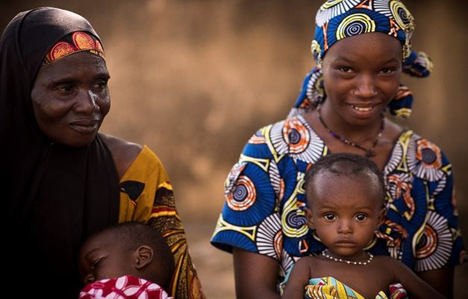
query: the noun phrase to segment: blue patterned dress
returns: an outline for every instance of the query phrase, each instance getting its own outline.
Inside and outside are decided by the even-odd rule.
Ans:
[[[280,266],[279,275],[280,281],[299,257],[313,254],[321,251],[325,248],[313,235],[307,227],[304,210],[306,203],[304,180],[306,169],[321,157],[330,153],[323,140],[317,135],[300,114],[262,128],[253,135],[245,146],[238,162],[234,165],[225,182],[225,203],[211,241],[214,246],[229,252],[235,247],[270,257],[278,261]],[[458,222],[453,187],[452,166],[439,147],[409,130],[405,130],[399,135],[384,169],[386,188],[386,219],[368,250],[377,255],[389,255],[404,262],[408,266],[416,271],[422,271],[439,269],[447,265],[452,266],[460,263],[464,253]]]

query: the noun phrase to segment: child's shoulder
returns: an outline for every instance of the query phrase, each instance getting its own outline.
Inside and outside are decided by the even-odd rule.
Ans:
[[[321,262],[319,257],[315,256],[304,256],[297,260],[294,266],[296,268],[307,269],[305,268],[311,269],[315,269],[319,266],[320,262]]]
[[[383,255],[381,256],[374,256],[373,262],[375,266],[380,267],[384,267],[388,269],[390,268],[394,268],[400,265],[401,263],[401,261],[395,259],[388,256]]]

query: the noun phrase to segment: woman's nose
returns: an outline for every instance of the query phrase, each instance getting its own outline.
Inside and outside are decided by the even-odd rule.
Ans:
[[[92,113],[100,110],[100,108],[97,102],[98,100],[98,96],[91,91],[86,89],[80,89],[80,90],[77,96],[75,108],[75,111],[85,113]]]
[[[358,80],[356,86],[354,90],[354,95],[358,97],[364,98],[368,98],[375,97],[377,94],[377,89],[375,84],[375,80],[372,75],[362,75],[356,80]]]

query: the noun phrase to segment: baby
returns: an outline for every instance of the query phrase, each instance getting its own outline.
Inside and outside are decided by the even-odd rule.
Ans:
[[[375,256],[364,250],[373,240],[375,232],[384,219],[385,214],[384,203],[384,188],[383,176],[373,162],[362,156],[346,153],[340,153],[323,157],[309,169],[306,175],[305,184],[308,207],[306,211],[308,226],[327,248],[318,255],[303,257],[294,266],[286,281],[283,298],[324,298],[324,295],[332,295],[336,298],[387,298],[385,292],[392,283],[401,283],[408,292],[410,298],[443,298],[440,294],[402,263],[387,256]]]
[[[170,298],[164,289],[169,288],[174,268],[174,260],[169,248],[163,237],[159,233],[149,226],[141,223],[133,222],[126,222],[105,229],[88,238],[82,246],[79,255],[79,263],[80,273],[85,286],[80,293],[80,299],[95,298],[102,298],[114,295],[118,298]]]

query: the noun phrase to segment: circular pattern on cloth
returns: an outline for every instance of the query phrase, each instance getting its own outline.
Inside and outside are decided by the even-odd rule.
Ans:
[[[271,129],[270,135],[272,144],[274,149],[278,155],[288,155],[292,159],[298,159],[307,163],[314,163],[323,155],[325,144],[311,128],[300,114],[299,114],[284,121],[274,124]],[[290,132],[294,129],[295,131],[292,135],[298,143],[295,144],[290,144]],[[294,134],[300,133],[300,138]]]
[[[243,211],[247,209],[253,205],[256,199],[256,193],[254,184],[250,178],[242,174],[237,180],[232,191],[227,194],[226,199],[228,205],[232,210],[239,211]]]
[[[308,83],[306,93],[307,97],[311,102],[314,106],[316,106],[322,103],[325,98],[325,93],[323,79],[323,73],[320,68],[314,68],[310,77],[310,79]],[[319,59],[320,52],[317,53],[318,57],[317,59]],[[318,48],[319,52],[321,48]]]
[[[239,176],[244,169],[246,165],[246,161],[240,161],[233,165],[233,166],[224,183],[225,191],[225,195],[227,195],[231,192],[234,187],[234,185]]]
[[[295,238],[299,238],[307,234],[309,228],[308,228],[306,219],[305,214],[302,210],[298,209],[298,200],[294,197],[290,198],[285,202],[281,216],[281,223],[283,232],[286,237]]]
[[[416,260],[415,271],[425,271],[438,269],[445,265],[450,258],[452,247],[452,235],[446,219],[434,211],[429,211],[427,221],[423,231],[420,235],[416,236],[419,239],[416,246],[414,249]]]
[[[393,150],[387,163],[384,168],[384,174],[388,174],[394,171],[398,165],[399,165],[402,160],[404,151],[402,146],[401,143],[397,142],[394,146]]]
[[[423,138],[420,138],[417,140],[412,139],[409,145],[407,158],[409,167],[412,172],[418,177],[427,181],[432,182],[439,180],[445,175],[442,169],[442,154],[440,149],[434,144],[430,142]]]
[[[336,39],[339,40],[343,39],[347,37],[358,35],[365,33],[374,32],[376,27],[376,23],[369,15],[362,13],[356,13],[348,16],[342,20],[338,26],[336,33]]]
[[[282,236],[280,218],[278,212],[266,217],[258,227],[256,240],[259,253],[272,257],[278,261],[283,247],[283,238]]]
[[[96,43],[95,43],[93,38],[88,34],[83,32],[74,32],[72,36],[72,39],[74,43],[78,49],[93,49],[96,47]]]
[[[309,130],[296,118],[291,118],[293,119],[286,120],[283,129],[283,138],[288,145],[289,143],[289,152],[293,154],[298,154],[304,152],[308,148],[310,141],[310,137]]]
[[[316,25],[321,27],[332,18],[333,18],[346,12],[358,5],[362,0],[329,0],[321,6],[317,13],[316,18]]]
[[[402,198],[408,210],[407,213],[407,219],[411,219],[414,215],[416,206],[414,200],[411,195],[412,185],[412,180],[411,176],[407,173],[397,173],[399,174],[394,174],[387,176],[386,181],[387,185],[387,189],[390,193],[392,201]]]
[[[299,215],[297,214],[297,210],[292,210],[287,213],[285,218],[288,226],[289,227],[293,229],[298,229],[307,224],[306,219],[304,215]]]
[[[390,1],[389,4],[390,9],[392,13],[392,15],[394,19],[400,28],[402,28],[405,32],[409,32],[414,30],[414,18],[412,15],[402,2],[398,1]]]

